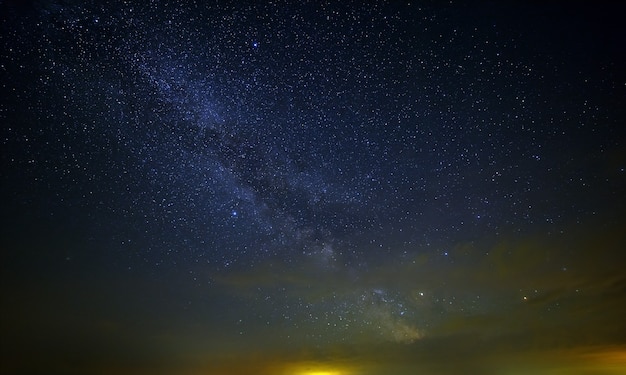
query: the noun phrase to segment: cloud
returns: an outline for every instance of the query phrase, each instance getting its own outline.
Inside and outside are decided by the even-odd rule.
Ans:
[[[449,256],[445,258],[415,249],[413,256],[393,257],[364,266],[352,267],[336,262],[334,267],[324,267],[315,256],[296,263],[275,260],[247,270],[223,272],[214,277],[224,288],[241,296],[257,297],[259,288],[270,292],[280,290],[285,294],[285,303],[306,303],[316,307],[319,314],[350,314],[353,326],[361,325],[365,331],[374,334],[367,337],[408,344],[440,338],[469,336],[495,343],[501,340],[518,341],[520,346],[552,347],[618,343],[626,328],[620,313],[626,310],[626,302],[622,297],[626,291],[626,278],[623,274],[621,258],[622,250],[626,245],[622,231],[612,226],[567,227],[568,236],[543,235],[504,236],[498,241],[476,241],[456,244],[447,249]],[[386,301],[363,303],[360,299],[379,289],[386,293]]]

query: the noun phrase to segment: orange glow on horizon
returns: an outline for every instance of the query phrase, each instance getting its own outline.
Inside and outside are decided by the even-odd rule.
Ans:
[[[350,375],[352,372],[340,365],[323,363],[303,362],[298,362],[290,365],[285,368],[283,375]]]

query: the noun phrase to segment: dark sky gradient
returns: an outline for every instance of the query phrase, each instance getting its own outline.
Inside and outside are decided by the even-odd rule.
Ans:
[[[0,275],[0,374],[240,374],[283,375],[476,374],[618,374],[626,372],[626,219],[626,30],[618,2],[342,2],[228,2],[0,1],[1,242]]]

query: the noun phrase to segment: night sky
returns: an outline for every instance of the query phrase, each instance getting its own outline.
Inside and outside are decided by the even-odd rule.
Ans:
[[[626,374],[626,30],[619,2],[303,1],[92,1],[0,1],[0,241],[0,373],[8,375],[151,374],[204,375],[613,374]]]

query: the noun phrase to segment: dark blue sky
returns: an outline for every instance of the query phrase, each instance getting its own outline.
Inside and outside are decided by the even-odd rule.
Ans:
[[[626,285],[619,265],[623,262],[626,156],[624,152],[625,32],[620,20],[621,6],[609,3],[585,4],[414,2],[199,2],[4,2],[1,6],[0,63],[2,142],[2,357],[9,373],[22,374],[46,368],[57,373],[205,371],[311,374],[327,366],[343,368],[332,374],[411,372],[428,362],[436,373],[456,372],[443,359],[447,347],[477,371],[499,371],[520,358],[538,364],[551,353],[567,363],[572,352],[622,353],[624,328],[620,295]],[[610,366],[589,360],[588,366]]]

